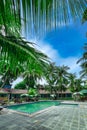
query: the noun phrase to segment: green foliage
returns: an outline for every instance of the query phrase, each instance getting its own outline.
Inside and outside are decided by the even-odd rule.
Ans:
[[[4,32],[9,35],[17,35],[18,36],[19,35],[20,27],[20,22],[17,6],[19,5],[15,5],[17,4],[13,1],[15,0],[11,1],[13,0],[1,0],[0,3],[0,25],[1,27],[4,26]]]
[[[38,94],[36,89],[30,88],[28,92],[29,95],[32,96],[37,96]]]
[[[64,23],[65,24],[69,22],[70,20],[69,14],[71,17],[76,18],[78,12],[78,16],[81,16],[82,12],[86,6],[82,0],[81,2],[78,0],[79,1],[72,0],[74,1],[68,0],[68,7],[66,1],[60,0],[59,1],[55,0],[49,1],[51,0],[40,0],[42,1],[36,0],[21,0],[21,3],[20,2],[20,0],[1,0],[0,3],[0,74],[3,75],[4,82],[9,81],[14,78],[15,78],[25,71],[28,71],[31,76],[32,73],[40,75],[43,75],[47,71],[49,60],[47,56],[41,52],[34,48],[34,44],[24,40],[20,36],[21,20],[20,14],[21,8],[22,7],[23,11],[23,17],[25,21],[25,29],[28,21],[27,17],[27,10],[31,16],[31,13],[33,13],[32,17],[34,18],[29,17],[29,21],[30,23],[35,25],[36,29],[36,32],[41,26],[43,27],[45,26],[46,28],[44,29],[51,29],[53,26],[52,22],[53,24],[54,22],[54,27],[56,28],[58,24],[58,20],[60,24]],[[57,83],[56,86],[60,86],[61,86],[62,89],[67,82],[62,72],[64,71],[58,72],[58,76],[55,74],[55,69],[54,69],[52,75],[52,71],[50,75],[50,80],[47,82],[50,82],[51,87],[53,87],[55,82]],[[27,81],[30,80],[29,82],[29,86],[32,87],[34,86],[36,78],[29,77]],[[30,6],[32,5],[32,11],[30,7]],[[4,36],[2,32],[2,30],[5,34]],[[59,85],[58,82],[61,82],[61,84]],[[35,23],[39,25],[36,26]],[[56,79],[58,77],[58,78],[57,82]],[[20,6],[20,5],[21,4],[23,6]],[[56,78],[55,79],[55,75],[56,75]],[[75,6],[72,5],[76,4],[75,5]],[[70,11],[68,10],[69,8],[70,10]],[[62,77],[63,75],[63,79]]]
[[[74,74],[70,74],[69,79],[69,88],[71,92],[77,92],[81,90],[83,86],[82,87],[83,80],[80,78],[76,78],[76,75]]]
[[[66,91],[68,83],[69,83],[68,80],[69,75],[68,70],[71,69],[67,66],[63,66],[65,65],[61,66],[58,66],[57,69],[57,76],[58,76],[57,80],[58,90],[61,91],[62,94],[62,91]]]
[[[59,91],[61,91],[61,94],[63,90],[64,92],[67,88],[66,87],[68,84],[68,74],[69,76],[68,71],[69,67],[65,66],[60,66],[62,67],[58,66],[55,66],[54,62],[52,65],[51,63],[48,67],[48,70],[46,74],[46,77],[48,85],[46,87],[51,93],[55,93],[55,94]]]
[[[2,82],[0,79],[0,87],[1,87],[3,83]]]
[[[84,51],[82,57],[77,61],[77,65],[79,62],[82,70],[80,72],[81,77],[83,78],[87,78],[87,42],[84,46]]]
[[[28,70],[27,74],[25,71],[24,76],[24,80],[27,86],[28,86],[28,90],[31,86],[31,88],[34,88],[35,84],[36,86],[36,81],[38,77],[37,76],[35,72],[35,75],[31,74]]]
[[[17,89],[26,89],[26,85],[24,81],[21,82],[17,84],[16,84],[14,88]]]
[[[48,65],[49,61],[47,56],[34,48],[32,43],[25,41],[21,38],[13,37],[8,37],[1,35],[0,36],[0,46],[1,44],[0,49],[0,73],[1,75],[5,74],[3,75],[9,74],[9,77],[11,74],[11,78],[15,78],[19,76],[19,75],[25,71],[28,71],[30,73],[34,73],[32,72],[39,74],[43,74],[46,69],[46,68]],[[32,46],[32,47],[30,46],[31,44]]]
[[[83,23],[87,21],[87,7],[85,11],[84,10],[82,21]]]
[[[31,74],[32,72],[39,73],[44,73],[44,69],[45,70],[47,65],[49,61],[48,62],[48,58],[46,55],[39,51],[35,48],[34,47],[34,43],[33,43],[26,41],[21,37],[20,36],[20,25],[21,27],[20,20],[21,22],[20,13],[20,1],[18,0],[17,1],[13,0],[2,0],[0,3],[0,74],[6,76],[10,78],[8,80],[15,78],[25,71],[29,71]],[[7,76],[8,75],[10,76]]]
[[[46,78],[48,85],[46,87],[50,92],[51,93],[55,92],[54,91],[54,89],[56,85],[55,86],[56,76],[56,70],[55,63],[51,63],[48,67],[48,69],[46,73]]]
[[[72,21],[76,20],[76,17],[78,20],[78,17],[81,18],[84,10],[85,10],[87,2],[86,0],[21,0],[23,13],[23,17],[25,21],[25,31],[28,27],[30,31],[33,24],[35,27],[35,32],[39,32],[40,36],[41,35],[41,31],[40,27],[42,28],[43,32],[46,31],[57,28],[59,26],[66,25],[70,23]],[[29,24],[26,23],[26,21],[28,22],[29,20]],[[32,18],[31,16],[32,14]]]

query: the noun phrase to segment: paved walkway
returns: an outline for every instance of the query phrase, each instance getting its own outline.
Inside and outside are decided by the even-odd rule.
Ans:
[[[73,105],[62,105],[51,107],[53,108],[49,110],[39,114],[32,117],[22,115],[10,112],[6,112],[4,109],[4,114],[1,114],[0,117],[0,130],[87,130],[87,103],[81,103],[77,106]]]

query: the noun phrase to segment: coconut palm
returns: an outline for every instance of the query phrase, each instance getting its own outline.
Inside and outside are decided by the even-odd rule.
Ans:
[[[69,0],[63,1],[65,0],[20,0],[2,0],[0,4],[0,13],[1,11],[0,19],[2,16],[2,19],[0,25],[4,22],[5,31],[11,33],[12,33],[12,31],[16,33],[19,32],[18,29],[18,24],[19,26],[19,31],[20,29],[20,24],[23,25],[26,33],[30,31],[33,35],[33,33],[37,34],[37,36],[41,34],[42,31],[43,35],[45,31],[50,29],[55,28],[62,25],[66,25],[71,22],[77,19],[78,17],[81,18],[83,13],[86,8],[87,1],[85,0],[72,0],[74,1]],[[40,30],[42,29],[43,31]]]
[[[61,91],[61,95],[62,95],[62,91],[65,91],[67,89],[68,79],[68,72],[67,72],[69,68],[70,67],[64,66],[57,66],[53,63],[49,65],[51,66],[48,67],[48,69],[46,76],[48,85],[48,87],[51,91],[51,95],[52,93],[56,93],[54,94],[57,95],[58,91]]]
[[[0,3],[0,32],[4,34],[5,35],[11,35],[9,36],[14,35],[19,35],[20,31],[20,22],[18,10],[18,1],[16,6],[15,4],[15,1],[13,0],[7,0],[9,1],[5,0],[2,0]]]
[[[81,63],[80,65],[82,69],[80,72],[81,77],[83,77],[87,78],[87,43],[85,44],[84,45],[84,51],[83,56],[76,62],[78,63],[76,64]],[[83,21],[83,23],[87,21],[87,8],[86,8],[83,14],[82,23]]]
[[[18,37],[21,35],[20,28],[20,20],[18,16],[19,16],[20,12],[18,12],[19,10],[18,11],[19,4],[19,0],[18,1],[10,0],[6,1],[2,0],[0,4],[0,31],[1,31],[0,34],[0,46],[1,44],[0,48],[1,52],[6,51],[4,52],[9,51],[10,51],[9,54],[12,51],[14,51],[15,54],[17,54],[17,49],[21,51],[21,50],[25,52],[35,60],[35,56],[37,60],[39,54],[39,56],[40,56],[38,60],[41,60],[41,58],[43,54],[44,53],[41,53],[35,49],[34,48],[33,43],[25,41],[25,40],[22,39],[24,38]],[[1,48],[5,48],[4,50]],[[5,55],[7,55],[6,52]],[[18,52],[21,53],[23,52]],[[7,51],[6,49],[7,47]],[[45,58],[47,57],[43,57]],[[42,59],[44,60],[46,59]],[[18,55],[19,57],[19,54]],[[22,59],[23,61],[23,58]]]
[[[82,18],[82,15],[83,13],[86,8],[87,2],[86,0],[29,0],[31,1],[27,0],[23,0],[21,1],[21,5],[22,5],[20,10],[24,10],[19,14],[21,14],[23,19],[24,19],[24,23],[23,23],[25,27],[23,28],[26,30],[30,30],[30,33],[31,31],[33,35],[35,33],[36,37],[37,36],[42,34],[43,36],[45,32],[52,29],[57,28],[59,26],[66,25],[75,20],[78,18]],[[26,24],[26,23],[27,20],[27,23],[30,23],[28,24]],[[33,33],[32,31],[33,28]],[[41,31],[42,30],[44,31]]]
[[[33,72],[36,68],[36,70],[41,69],[38,71],[42,71],[45,70],[48,63],[48,59],[46,55],[37,50],[30,46],[29,47],[29,43],[25,41],[20,40],[15,38],[15,42],[11,41],[14,39],[10,39],[5,36],[1,36],[0,43],[1,47],[0,52],[0,71],[1,75],[4,71],[5,74],[9,69],[12,73],[14,73],[15,76],[19,76],[18,75],[26,70],[30,70],[30,68]]]
[[[51,63],[48,67],[46,74],[45,72],[47,83],[48,83],[47,87],[50,91],[51,94],[55,92],[54,91],[56,86],[55,82],[56,84],[56,68],[55,63]]]
[[[73,74],[70,73],[69,76],[69,88],[71,92],[77,92],[81,90],[83,86],[82,84],[85,82],[81,79],[83,78],[77,78],[75,73]]]
[[[87,42],[84,46],[84,51],[83,56],[77,61],[77,65],[78,63],[82,63],[80,65],[82,69],[80,72],[81,77],[83,77],[87,78]],[[87,21],[87,8],[86,8],[83,14],[82,23],[83,21],[83,23]]]
[[[45,65],[46,66],[48,61],[47,56],[35,49],[34,48],[33,46],[34,44],[30,42],[25,41],[24,39],[20,37],[21,35],[21,27],[24,27],[21,25],[25,24],[25,30],[27,33],[29,29],[32,33],[35,33],[40,34],[41,32],[40,28],[45,30],[49,30],[50,29],[55,28],[59,25],[67,24],[70,21],[71,17],[75,18],[82,15],[83,11],[85,10],[87,1],[85,0],[80,1],[80,0],[75,1],[67,0],[67,2],[62,0],[56,1],[58,0],[20,0],[2,0],[0,3],[0,62],[1,68],[3,68],[3,66],[5,63],[7,67],[6,71],[11,69],[12,72],[13,70],[16,75],[16,73],[18,68],[14,66],[22,66],[22,67],[21,71],[25,70],[25,68],[29,70],[29,68],[32,64],[31,65],[32,62],[36,63],[36,66],[45,69]],[[27,16],[29,16],[29,19],[27,19]],[[1,72],[2,72],[2,69],[1,69],[0,68]],[[34,32],[31,31],[34,30]],[[29,25],[28,27],[26,26]]]
[[[29,42],[25,40],[21,37],[20,36],[20,25],[21,27],[20,20],[20,12],[18,12],[19,10],[19,0],[17,1],[12,0],[14,1],[9,0],[7,1],[2,0],[0,4],[0,38],[0,72],[1,76],[2,74],[7,77],[9,77],[5,75],[8,74],[9,70],[14,76],[15,77],[19,76],[18,75],[26,70],[30,70],[31,66],[33,71],[34,70],[38,68],[41,70],[47,69],[46,68],[47,63],[48,65],[48,59],[46,55],[34,48],[34,43]],[[18,2],[18,3],[14,3],[17,2]],[[33,66],[32,64],[33,62]],[[4,81],[6,81],[5,79]]]
[[[58,86],[58,90],[61,91],[61,97],[62,95],[62,91],[65,91],[67,89],[68,81],[68,74],[69,76],[68,70],[71,69],[67,66],[63,66],[65,65],[62,66],[58,66],[57,69],[57,79],[56,83]]]
[[[74,92],[75,90],[75,86],[76,76],[75,72],[74,74],[70,73],[69,76],[69,87],[71,92]]]
[[[76,87],[75,91],[77,91],[77,92],[81,90],[83,87],[83,85],[81,85],[85,82],[80,78],[77,78],[76,81],[75,85],[76,83]]]
[[[80,72],[81,77],[85,77],[86,79],[87,75],[87,44],[85,44],[84,47],[85,52],[84,52],[82,57],[76,62],[81,64],[80,65],[82,69]]]
[[[38,79],[40,79],[43,74],[41,70],[38,72],[38,70],[37,71],[33,71],[33,68],[31,73],[31,71],[25,71],[22,75],[24,79],[24,81],[26,85],[27,90],[29,90],[29,88],[36,88],[37,80]],[[39,69],[41,68],[37,68]]]
[[[0,19],[1,33],[3,30],[2,28],[4,27],[4,31],[5,35],[12,36],[15,34],[18,35],[20,35],[20,26],[22,25],[22,21],[24,20],[26,25],[24,26],[28,25],[26,23],[28,22],[32,24],[32,26],[29,24],[31,28],[32,29],[36,28],[36,24],[35,26],[36,23],[38,28],[36,30],[38,31],[42,25],[43,29],[44,28],[46,27],[51,28],[52,23],[56,23],[55,24],[56,27],[59,22],[60,24],[64,22],[67,23],[67,21],[71,21],[68,19],[70,19],[69,15],[71,11],[71,16],[75,18],[77,16],[77,12],[79,16],[80,16],[84,10],[86,5],[86,1],[84,0],[80,2],[81,1],[75,1],[75,3],[70,0],[64,2],[63,0],[59,1],[55,0],[36,0],[27,1],[29,0],[22,0],[21,2],[18,0],[11,0],[5,1],[7,0],[2,0],[0,4]],[[23,43],[23,46],[22,45],[18,47],[24,47],[25,47]],[[62,14],[58,16],[56,15],[61,14],[57,12],[62,12],[60,13]],[[9,46],[14,45],[12,42]],[[23,18],[21,18],[22,16],[22,11],[23,13]],[[48,17],[51,16],[52,16],[52,18]],[[28,13],[28,11],[29,12],[29,16]],[[52,15],[49,14],[52,13]],[[50,25],[50,27],[47,26]],[[30,30],[30,28],[27,29]],[[72,5],[74,4],[75,6]],[[29,17],[29,22],[28,20]],[[13,40],[15,39],[14,37]],[[76,2],[76,6],[75,4]],[[70,8],[70,12],[69,10]],[[28,14],[28,18],[27,17]],[[17,47],[19,46],[15,46]],[[20,48],[22,49],[24,48]],[[53,21],[54,20],[56,21]],[[40,22],[41,21],[43,22]],[[12,40],[12,37],[11,38]]]

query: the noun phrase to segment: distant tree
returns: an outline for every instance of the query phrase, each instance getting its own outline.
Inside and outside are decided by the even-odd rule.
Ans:
[[[70,73],[69,76],[69,88],[71,92],[74,92],[75,90],[75,86],[76,74],[74,74]]]
[[[26,89],[26,85],[24,81],[21,82],[15,85],[14,89]]]
[[[48,85],[46,85],[46,87],[49,91],[50,89],[51,94],[55,93],[56,96],[59,90],[60,92],[61,90],[61,97],[62,95],[62,91],[65,91],[67,89],[68,81],[68,71],[69,67],[67,66],[57,66],[53,63],[49,65],[51,66],[48,67],[48,70],[46,74],[46,77]]]
[[[38,79],[42,79],[40,78],[45,74],[43,73],[42,73],[41,69],[38,65],[37,70],[36,68],[33,72],[31,68],[30,67],[30,71],[25,71],[22,75],[24,79],[25,84],[26,82],[27,90],[29,90],[31,88],[37,88],[38,90],[37,81]],[[34,67],[34,65],[33,63],[31,67]],[[36,67],[36,66],[35,65],[35,67]]]
[[[56,68],[55,63],[51,63],[48,67],[46,74],[46,78],[48,85],[46,85],[46,87],[50,92],[51,94],[54,93],[54,92],[56,88],[56,83],[55,85],[56,79]]]
[[[77,62],[77,65],[79,62],[82,70],[80,72],[81,77],[86,78],[87,78],[87,44],[85,44],[84,47],[84,52],[82,56]]]
[[[77,78],[75,74],[70,74],[69,77],[69,88],[71,92],[76,92],[80,91],[83,87],[83,85],[81,85],[85,82],[81,79],[83,78]]]
[[[67,89],[68,81],[68,74],[69,76],[68,70],[71,69],[67,66],[63,66],[65,65],[61,66],[58,66],[57,69],[57,75],[55,76],[57,76],[56,80],[56,84],[58,87],[58,91],[61,91],[61,97],[62,95],[62,91],[65,91]]]
[[[83,90],[83,85],[82,84],[83,82],[81,78],[77,78],[75,81],[75,91],[77,92],[81,90],[82,88]]]

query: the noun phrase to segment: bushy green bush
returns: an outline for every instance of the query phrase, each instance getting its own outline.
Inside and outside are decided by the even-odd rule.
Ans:
[[[33,88],[30,88],[28,92],[29,95],[32,96],[37,96],[38,94],[37,90]]]
[[[26,85],[24,81],[21,82],[17,84],[16,84],[14,88],[17,89],[26,89]]]

